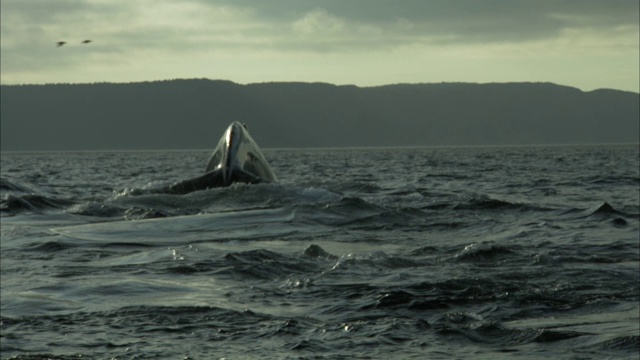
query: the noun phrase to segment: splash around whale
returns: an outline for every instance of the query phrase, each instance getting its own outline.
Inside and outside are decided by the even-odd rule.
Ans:
[[[276,182],[276,177],[257,144],[250,135],[245,124],[233,122],[226,130],[214,150],[205,170],[205,174],[199,177],[175,183],[168,188],[167,192],[177,194],[183,194],[208,188],[228,186],[237,182],[247,183]]]

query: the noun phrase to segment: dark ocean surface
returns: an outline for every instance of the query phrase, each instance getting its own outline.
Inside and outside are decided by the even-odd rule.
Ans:
[[[640,148],[629,146],[269,150],[264,152],[280,180],[278,184],[236,185],[177,196],[155,191],[177,181],[201,175],[210,155],[208,151],[39,153],[1,153],[1,357],[24,359],[486,359],[640,359],[640,169]]]

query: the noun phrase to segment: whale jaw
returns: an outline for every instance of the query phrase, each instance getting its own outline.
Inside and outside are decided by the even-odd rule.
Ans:
[[[196,178],[177,182],[169,187],[166,192],[173,194],[184,194],[195,191],[218,187],[225,187],[237,182],[254,184],[264,182],[277,182],[276,177],[257,144],[251,137],[245,125],[234,121],[227,129],[219,141],[206,167],[205,174]]]
[[[205,175],[214,172],[218,172],[212,181],[222,184],[217,186],[228,186],[235,182],[253,183],[266,182],[274,182],[277,180],[273,171],[264,157],[260,149],[249,133],[245,125],[238,122],[234,122],[227,129],[218,143],[209,161],[205,171]]]

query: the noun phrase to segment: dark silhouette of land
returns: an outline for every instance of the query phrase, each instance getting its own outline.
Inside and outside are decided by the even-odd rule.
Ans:
[[[405,84],[374,87],[338,86],[321,83],[266,83],[242,85],[227,81],[199,79],[120,84],[106,83],[89,84],[3,85],[0,92],[1,150],[183,149],[212,149],[228,124],[235,120],[247,123],[252,135],[261,147],[315,147],[493,145],[630,143],[640,143],[639,94],[614,90],[599,90],[584,92],[575,88],[547,83],[473,84],[469,83]]]

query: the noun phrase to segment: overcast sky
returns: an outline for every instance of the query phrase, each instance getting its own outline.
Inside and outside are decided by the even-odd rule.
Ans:
[[[145,81],[184,78],[225,79],[240,83],[279,81],[323,82],[367,86],[395,83],[547,81],[588,90],[604,87],[639,92],[639,0],[433,0],[0,0],[1,6],[1,84],[117,82]],[[57,41],[67,41],[63,47],[56,47]]]

